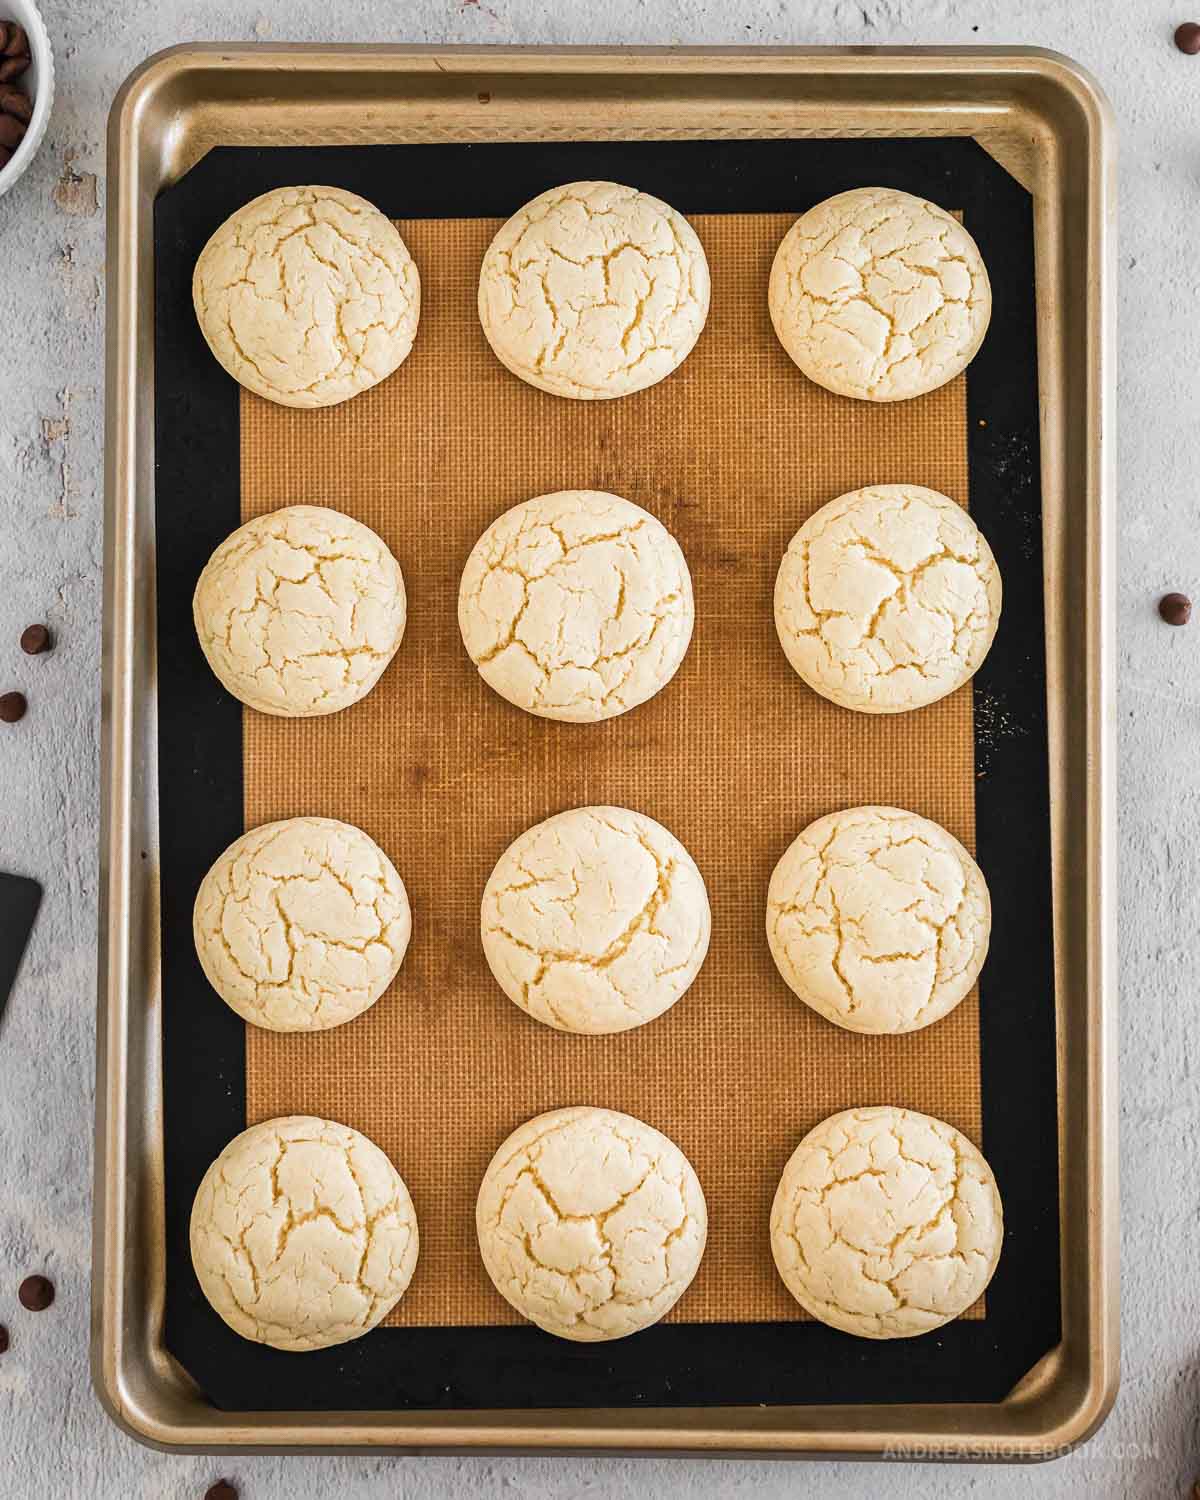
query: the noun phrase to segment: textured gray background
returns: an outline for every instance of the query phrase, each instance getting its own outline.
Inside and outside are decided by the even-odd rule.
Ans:
[[[128,0],[51,0],[43,7],[58,57],[59,95],[46,140],[31,171],[0,205],[0,691],[21,686],[31,701],[26,721],[0,731],[0,866],[40,877],[48,896],[0,1035],[0,1320],[11,1328],[12,1349],[0,1358],[0,1497],[190,1497],[227,1471],[248,1500],[318,1497],[619,1496],[907,1496],[1185,1496],[1200,1469],[1197,1435],[1199,1055],[1193,1021],[1200,956],[1200,883],[1195,832],[1199,810],[1200,624],[1174,631],[1157,622],[1153,601],[1166,586],[1200,593],[1196,476],[1200,455],[1194,375],[1200,365],[1196,235],[1200,197],[1200,63],[1173,50],[1170,32],[1185,13],[1154,0],[713,0],[568,0],[546,8],[528,0]],[[1120,610],[1123,1288],[1124,1378],[1117,1409],[1097,1439],[1069,1459],[1032,1469],[561,1460],[189,1458],[148,1453],[113,1429],[91,1393],[87,1364],[99,707],[105,116],[117,85],[148,52],[190,39],[516,43],[1042,44],[1070,53],[1098,74],[1118,111],[1121,135]],[[47,1269],[59,1287],[53,1310],[34,1316],[18,1308],[15,1286],[29,1270]],[[15,645],[22,626],[44,618],[59,636],[54,656],[26,659]]]

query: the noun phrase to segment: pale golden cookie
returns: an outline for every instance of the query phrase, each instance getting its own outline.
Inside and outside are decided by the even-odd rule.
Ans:
[[[838,394],[873,401],[895,401],[925,394],[958,375],[976,354],[986,333],[991,311],[991,289],[984,262],[971,235],[951,214],[930,202],[893,189],[861,188],[837,195],[812,207],[796,221],[779,246],[769,279],[768,302],[777,335],[792,359],[811,380]]]
[[[999,1260],[1003,1237],[1002,1206],[992,1171],[976,1146],[947,1123],[911,1110],[883,1106],[850,1109],[825,1119],[804,1137],[783,1171],[771,1213],[771,1243],[777,1267],[790,1293],[808,1312],[833,1327],[861,1337],[880,1339],[915,1336],[936,1329],[966,1311],[985,1290]]]
[[[622,397],[654,384],[673,372],[693,348],[708,316],[710,285],[706,256],[694,231],[683,215],[652,195],[610,182],[576,182],[553,188],[522,207],[497,233],[482,262],[477,305],[483,330],[500,362],[526,382],[552,394],[582,399]]]
[[[326,507],[297,504],[256,517],[231,534],[215,550],[197,582],[192,612],[200,645],[215,675],[234,696],[258,711],[285,717],[311,717],[337,712],[357,702],[371,690],[399,647],[406,623],[406,594],[401,568],[383,541],[364,524]]]
[[[812,515],[795,534],[780,565],[775,588],[775,619],[780,642],[793,668],[814,690],[843,707],[871,713],[898,713],[922,707],[963,686],[980,666],[992,643],[1001,613],[1002,591],[999,570],[988,543],[965,510],[940,493],[919,485],[875,485],[837,497]]]
[[[707,953],[711,923],[705,884],[690,854],[668,830],[646,816],[618,806],[575,808],[552,817],[521,834],[502,855],[487,882],[481,908],[481,937],[491,972],[510,999],[535,1019],[561,1030],[594,1034],[622,1031],[650,1022],[674,1004],[694,981]]]
[[[193,926],[197,954],[209,982],[225,1002],[246,1021],[265,1029],[284,1032],[325,1030],[350,1021],[374,1004],[395,976],[403,960],[411,933],[410,907],[403,881],[379,846],[359,829],[337,820],[308,817],[262,825],[241,836],[220,855],[203,879],[194,905]]]
[[[190,1223],[191,1260],[204,1295],[223,1320],[242,1337],[291,1352],[319,1349],[358,1338],[378,1324],[406,1291],[418,1260],[418,1233],[415,1212],[405,1183],[385,1154],[368,1138],[347,1126],[313,1117],[289,1116],[256,1124],[230,1142],[207,1171],[195,1196]]]
[[[464,645],[484,680],[510,703],[542,717],[575,722],[594,722],[616,716],[648,700],[669,682],[681,664],[692,636],[694,609],[690,574],[678,542],[656,518],[626,499],[600,491],[572,490],[535,497],[503,513],[480,538],[466,562],[460,585],[458,616]]]
[[[523,1316],[557,1337],[579,1341],[619,1339],[657,1322],[680,1298],[698,1270],[707,1237],[707,1210],[700,1184],[684,1153],[659,1131],[628,1115],[601,1108],[575,1107],[544,1113],[521,1126],[500,1146],[486,1172],[478,1195],[476,1221],[480,1251],[488,1273],[501,1295]]]
[[[375,206],[354,194],[335,187],[306,186],[275,189],[246,204],[217,229],[198,258],[193,277],[193,299],[199,326],[215,357],[240,384],[275,403],[296,407],[321,407],[340,403],[386,378],[408,357],[420,314],[420,278],[398,230]]]
[[[867,805],[820,817],[801,832],[776,865],[768,891],[767,936],[773,959],[790,988],[813,1009],[837,1025],[856,1032],[896,1034],[920,1029],[946,1016],[970,991],[987,957],[991,920],[989,893],[982,872],[964,847],[937,823],[898,809]]]

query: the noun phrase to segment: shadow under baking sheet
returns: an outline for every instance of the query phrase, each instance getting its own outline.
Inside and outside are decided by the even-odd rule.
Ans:
[[[168,1347],[217,1406],[231,1411],[997,1401],[1060,1337],[1055,1059],[1032,203],[1024,189],[969,139],[916,140],[583,142],[215,151],[157,200],[155,220],[158,659]],[[562,726],[528,718],[487,692],[464,657],[453,620],[457,575],[472,540],[507,505],[543,490],[581,485],[612,489],[655,511],[680,538],[697,588],[697,636],[677,680],[651,703],[603,726]],[[803,1132],[832,1109],[883,1101],[929,1110],[979,1139],[998,1178],[1007,1220],[1004,1252],[984,1304],[936,1333],[912,1340],[860,1341],[801,1318],[771,1267],[766,1216],[781,1166]],[[710,1201],[710,1243],[700,1275],[667,1321],[627,1341],[574,1346],[519,1323],[486,1282],[472,1244],[471,1201],[489,1151],[528,1113],[575,1101],[627,1109],[668,1132],[692,1158]],[[190,1268],[186,1221],[207,1164],[248,1121],[303,1109],[353,1123],[390,1151],[413,1191],[422,1228],[422,1264],[391,1325],[354,1343],[298,1357],[244,1342],[207,1307]],[[478,897],[491,863],[515,832],[558,808],[587,801],[625,802],[661,818],[697,857],[714,901],[714,945],[698,983],[665,1018],[617,1038],[570,1038],[536,1025],[498,995],[477,948]],[[854,716],[818,700],[788,669],[774,639],[769,589],[786,540],[816,505],[857,484],[904,480],[930,484],[970,507],[1001,564],[1006,606],[994,647],[971,687],[913,715]],[[829,1026],[789,996],[766,956],[761,914],[772,860],[811,816],[862,801],[894,802],[935,818],[975,849],[993,894],[993,938],[979,991],[943,1022],[906,1038],[857,1038]],[[530,390],[495,364],[474,321],[473,276],[494,223],[553,183],[603,176],[663,195],[694,221],[713,263],[713,315],[696,351],[668,382],[620,402],[567,402]],[[299,181],[333,183],[361,193],[401,222],[423,277],[424,313],[413,356],[388,382],[327,412],[294,412],[241,393],[207,353],[190,306],[191,266],[213,228],[256,193]],[[843,401],[806,383],[774,342],[765,313],[766,268],[789,218],[845,187],[903,187],[960,212],[982,250],[993,283],[993,325],[967,377],[919,401],[882,406]],[[414,900],[414,941],[396,985],[364,1018],[316,1038],[250,1033],[208,990],[191,945],[191,903],[207,865],[245,826],[303,812],[347,818],[370,831],[395,859]],[[213,546],[250,515],[294,501],[334,504],[375,527],[400,558],[410,590],[410,622],[400,654],[369,700],[339,716],[296,722],[246,715],[208,673],[191,629],[190,592]]]

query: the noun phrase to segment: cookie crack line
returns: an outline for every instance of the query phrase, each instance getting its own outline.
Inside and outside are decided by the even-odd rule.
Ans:
[[[869,1280],[887,1288],[894,1295],[897,1311],[906,1305],[905,1297],[893,1285],[905,1274],[915,1259],[965,1259],[970,1252],[959,1251],[955,1232],[955,1249],[933,1257],[914,1250],[905,1264],[887,1276],[873,1276],[867,1264],[872,1260],[892,1257],[902,1245],[909,1249],[913,1240],[919,1241],[943,1220],[957,1198],[960,1176],[958,1171],[940,1199],[936,1213],[924,1222],[897,1230],[890,1239],[881,1238],[868,1246],[853,1243],[836,1229],[831,1230],[832,1239],[859,1262],[859,1273]],[[822,1210],[829,1217],[829,1199],[832,1194],[870,1177],[887,1182],[887,1175],[878,1171],[864,1170],[834,1180],[821,1189],[801,1189],[797,1199]],[[905,1156],[900,1142],[892,1136],[898,1159],[908,1165],[928,1168],[928,1162]],[[896,1211],[889,1207],[886,1216],[894,1220]],[[792,1237],[798,1239],[793,1229]]]
[[[549,962],[573,963],[599,970],[608,968],[626,953],[638,932],[644,930],[653,931],[653,922],[658,913],[671,897],[671,880],[677,867],[675,861],[660,862],[656,853],[652,853],[658,871],[657,884],[641,908],[637,910],[621,933],[599,954],[540,946],[535,948],[501,925],[492,929],[505,937],[508,941],[543,960],[542,970],[531,984],[539,982]],[[520,887],[502,887],[493,893],[497,902]]]

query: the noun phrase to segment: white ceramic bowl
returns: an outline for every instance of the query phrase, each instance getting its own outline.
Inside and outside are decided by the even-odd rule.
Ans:
[[[25,135],[10,161],[0,171],[0,196],[6,193],[21,176],[32,159],[44,135],[52,107],[54,88],[54,67],[50,42],[44,23],[32,0],[0,0],[0,19],[17,21],[24,28],[29,37],[31,60],[29,68],[16,83],[30,95],[33,101],[32,117]]]

